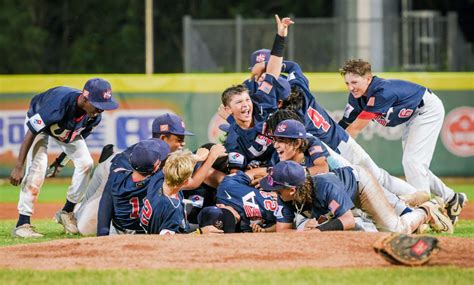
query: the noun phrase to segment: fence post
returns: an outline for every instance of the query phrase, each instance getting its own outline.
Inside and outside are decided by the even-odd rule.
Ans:
[[[242,19],[241,15],[237,15],[235,21],[236,36],[235,40],[236,46],[235,55],[236,53],[235,60],[236,72],[242,72],[242,50],[243,46],[242,45]]]
[[[447,63],[448,71],[452,71],[456,70],[457,66],[456,56],[457,38],[457,13],[455,12],[448,12],[447,17]]]
[[[192,32],[191,34],[192,24],[192,20],[190,15],[186,15],[184,16],[183,17],[183,41],[184,45],[183,64],[183,68],[185,73],[187,73],[191,72],[191,45],[192,39],[191,41]]]
[[[292,25],[288,30],[288,35],[287,39],[288,45],[287,49],[288,51],[288,59],[292,61],[295,61],[294,54],[295,50],[294,35],[294,30],[297,25]],[[297,22],[295,18],[294,14],[290,14],[289,16],[293,21]]]

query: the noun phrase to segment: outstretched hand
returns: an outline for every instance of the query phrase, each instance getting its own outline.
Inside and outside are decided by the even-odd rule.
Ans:
[[[285,37],[287,36],[288,32],[288,27],[293,24],[295,23],[290,19],[292,18],[286,17],[280,20],[279,16],[275,14],[275,18],[277,23],[277,31],[280,36]]]

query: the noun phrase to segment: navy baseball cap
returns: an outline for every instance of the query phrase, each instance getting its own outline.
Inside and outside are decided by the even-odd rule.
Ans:
[[[130,163],[133,169],[141,173],[149,173],[153,172],[156,161],[163,161],[168,155],[170,151],[169,145],[163,141],[159,139],[148,139],[140,142],[135,145],[129,157]]]
[[[300,122],[296,120],[290,119],[286,120],[284,120],[279,123],[276,127],[276,129],[272,135],[274,137],[279,137],[297,139],[302,138],[302,139],[306,138],[306,130],[304,125]]]
[[[304,168],[299,164],[293,161],[282,161],[278,163],[273,167],[269,169],[269,174],[260,181],[260,185],[264,190],[269,191],[276,191],[281,190],[287,188],[295,187],[304,185],[306,177]]]
[[[171,113],[167,113],[157,117],[153,122],[152,127],[152,133],[166,134],[183,135],[194,135],[194,134],[186,130],[184,122],[181,117]]]
[[[250,60],[250,64],[249,69],[252,69],[255,64],[262,62],[268,62],[270,57],[270,50],[266,49],[261,49],[254,51],[251,55]]]
[[[277,81],[279,86],[278,85],[277,94],[277,99],[285,101],[290,95],[291,93],[291,87],[287,79],[287,78],[280,76]]]
[[[224,208],[220,208],[215,206],[209,206],[202,209],[199,213],[197,217],[198,223],[200,228],[207,226],[212,225],[219,229],[224,231],[224,233],[231,233],[235,232],[236,224],[236,220],[234,214],[229,210]]]
[[[118,103],[113,99],[111,86],[109,82],[103,79],[99,78],[93,78],[88,80],[85,85],[83,89],[83,96],[85,96],[93,106],[99,109],[104,110],[112,110],[118,108]]]

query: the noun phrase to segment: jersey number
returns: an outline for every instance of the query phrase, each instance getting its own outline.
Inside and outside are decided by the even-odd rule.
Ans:
[[[131,220],[132,219],[135,219],[139,217],[139,202],[138,197],[132,197],[129,202],[132,206],[132,211],[130,215]]]
[[[322,129],[323,131],[327,132],[331,126],[325,119],[318,111],[311,107],[309,107],[307,111],[309,117],[313,123],[318,129]]]
[[[275,211],[278,207],[278,205],[276,201],[272,200],[265,200],[264,202],[264,206],[266,210],[273,211]]]
[[[148,226],[149,222],[150,217],[151,218],[153,210],[150,203],[148,199],[145,198],[143,202],[144,202],[144,204],[141,213],[142,215],[141,220],[140,220],[143,225]]]

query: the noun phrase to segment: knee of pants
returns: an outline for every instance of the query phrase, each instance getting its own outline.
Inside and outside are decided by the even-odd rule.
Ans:
[[[90,171],[93,167],[94,166],[94,162],[91,156],[85,156],[87,157],[82,157],[79,159],[74,161],[75,168],[78,170],[86,171]]]
[[[404,155],[402,159],[403,168],[405,169],[405,173],[408,168],[411,172],[416,171],[421,171],[423,168],[421,163],[415,158],[409,155]]]

